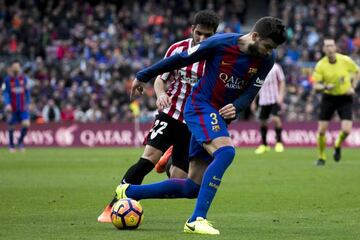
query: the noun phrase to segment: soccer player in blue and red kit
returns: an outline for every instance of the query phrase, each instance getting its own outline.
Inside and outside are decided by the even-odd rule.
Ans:
[[[184,225],[184,232],[189,233],[208,234],[215,235],[219,234],[219,230],[215,229],[207,220],[206,216],[226,169],[231,165],[235,155],[235,150],[227,128],[227,121],[235,118],[237,113],[249,106],[257,94],[274,63],[275,56],[274,49],[286,40],[286,30],[281,20],[271,17],[264,17],[257,21],[250,33],[243,35],[233,33],[219,34],[213,36],[186,51],[163,60],[146,69],[138,72],[132,86],[132,95],[137,92],[142,93],[146,82],[164,72],[171,71],[201,60],[206,59],[205,74],[193,88],[191,93],[186,102],[184,116],[187,125],[192,134],[190,144],[189,157],[190,161],[188,179],[171,179],[157,183],[145,185],[137,185],[121,184],[116,188],[117,199],[128,197],[138,200],[149,198],[197,198],[196,204],[193,214]]]
[[[17,60],[12,61],[8,72],[8,76],[5,77],[3,85],[3,94],[5,106],[5,110],[7,117],[8,124],[9,142],[9,152],[15,152],[14,131],[14,125],[17,123],[21,123],[22,125],[20,136],[16,144],[19,149],[23,151],[24,149],[24,145],[23,141],[27,133],[28,129],[30,125],[29,113],[30,95],[30,91],[28,85],[28,78],[21,73],[21,63]]]

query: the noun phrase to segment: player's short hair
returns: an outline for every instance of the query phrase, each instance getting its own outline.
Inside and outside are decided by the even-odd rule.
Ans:
[[[285,24],[284,26],[283,21],[277,18],[273,17],[263,17],[258,20],[255,24],[252,30],[253,32],[257,32],[259,34],[260,38],[269,38],[273,40],[277,45],[279,45],[285,42],[287,38]]]
[[[214,33],[217,30],[219,23],[220,20],[218,16],[214,11],[206,9],[207,10],[202,10],[197,12],[194,16],[193,21],[193,25],[200,25],[214,29]]]
[[[336,44],[337,40],[335,37],[334,37],[330,35],[325,35],[323,38],[323,42],[326,40],[333,40]]]
[[[16,63],[19,63],[21,66],[21,61],[18,59],[14,59],[10,61],[9,66],[11,66]]]

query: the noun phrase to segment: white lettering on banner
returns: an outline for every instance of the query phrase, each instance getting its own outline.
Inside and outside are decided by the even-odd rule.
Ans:
[[[80,139],[81,143],[90,147],[105,145],[125,145],[132,146],[133,144],[132,137],[133,133],[129,130],[124,130],[120,132],[119,131],[107,130],[99,130],[95,132],[91,130],[85,130],[80,133]]]
[[[26,145],[43,146],[43,145],[47,146],[52,145],[54,141],[53,134],[51,130],[36,130],[32,131],[29,131],[29,132],[26,137],[25,136],[24,142]],[[0,145],[8,145],[8,133],[4,131],[0,131]],[[14,139],[18,139],[20,135],[20,131],[15,131],[14,134]]]
[[[3,145],[8,145],[8,133],[5,131],[0,131],[0,144]]]
[[[69,127],[61,127],[56,131],[55,136],[56,141],[58,145],[63,147],[70,146],[73,144],[74,140],[74,130],[75,132],[78,127],[75,125],[73,125]]]
[[[316,132],[313,130],[290,130],[286,131],[283,131],[282,136],[283,140],[285,144],[316,144]],[[275,143],[275,139],[272,139],[274,140],[270,143]],[[274,134],[276,133],[272,130]]]
[[[24,140],[24,144],[27,145],[33,145],[38,146],[45,145],[47,146],[53,144],[54,141],[53,136],[53,132],[50,130],[36,130],[32,131],[29,131]],[[20,136],[20,131],[15,132],[15,136]]]
[[[138,131],[135,136],[134,143],[135,146],[143,145],[142,144],[144,141],[145,135],[146,137],[149,132],[150,131],[148,131]]]
[[[260,138],[257,132],[258,131],[253,129],[247,130],[241,130],[240,132],[234,129],[229,129],[229,133],[235,145],[236,146],[240,146],[243,144],[257,144],[260,140]]]
[[[95,145],[95,135],[93,131],[89,130],[86,130],[82,131],[80,135],[80,139],[81,143],[83,143],[85,145],[92,147]]]

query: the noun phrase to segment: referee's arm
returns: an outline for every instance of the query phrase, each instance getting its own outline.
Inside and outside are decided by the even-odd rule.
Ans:
[[[354,91],[355,94],[356,90],[358,83],[360,79],[360,71],[357,71],[352,78],[351,83],[352,81],[352,88]]]
[[[324,81],[322,72],[321,68],[318,63],[315,68],[313,74],[313,78],[315,79],[314,90],[318,92],[323,92],[325,90],[331,90],[336,85],[332,84],[325,84]]]

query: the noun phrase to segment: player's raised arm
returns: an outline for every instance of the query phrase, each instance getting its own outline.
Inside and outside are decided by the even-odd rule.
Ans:
[[[256,96],[261,87],[264,82],[264,80],[270,71],[274,64],[275,60],[275,54],[273,53],[272,55],[267,58],[258,73],[253,76],[251,81],[249,85],[245,90],[240,96],[240,97],[233,102],[233,104],[236,109],[237,113],[244,110],[247,106],[249,106]]]
[[[172,71],[191,64],[207,58],[212,55],[214,49],[219,42],[215,39],[211,37],[211,38],[200,43],[190,48],[186,51],[161,60],[153,65],[140,71],[136,75],[136,79],[141,82],[147,82],[158,75],[163,73]]]

